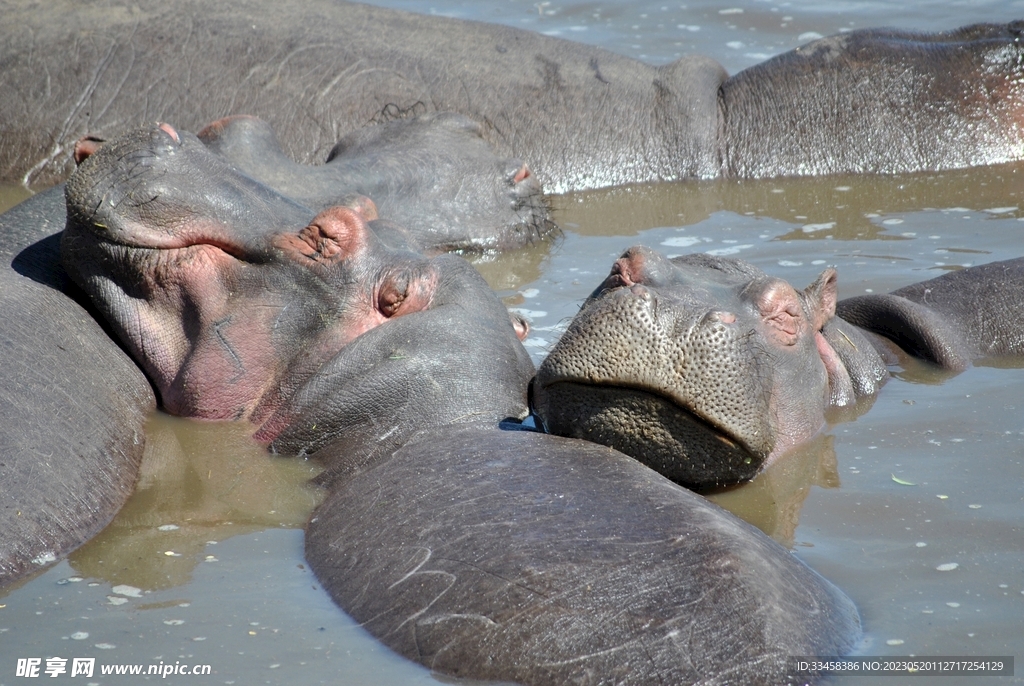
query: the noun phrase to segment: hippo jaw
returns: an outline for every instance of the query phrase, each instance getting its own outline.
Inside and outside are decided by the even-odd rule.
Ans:
[[[771,279],[748,265],[700,257],[698,266],[678,265],[645,248],[633,248],[617,262],[606,282],[592,295],[538,371],[534,386],[534,408],[549,431],[608,444],[637,458],[683,485],[701,490],[748,480],[778,455],[815,434],[824,425],[824,410],[829,402],[828,372],[818,352],[819,329],[834,313],[834,271],[829,270],[802,294],[781,280]]]
[[[101,148],[82,162],[67,185],[68,222],[62,240],[63,259],[70,275],[86,291],[154,383],[166,410],[178,415],[209,419],[233,419],[257,422],[275,411],[290,394],[349,342],[391,318],[429,307],[437,273],[427,259],[417,255],[385,251],[357,210],[333,207],[318,215],[221,164],[197,139],[164,124],[137,131]]]

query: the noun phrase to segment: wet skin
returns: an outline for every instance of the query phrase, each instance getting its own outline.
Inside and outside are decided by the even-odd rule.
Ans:
[[[764,534],[608,447],[530,432],[499,430],[500,419],[526,416],[526,385],[534,370],[503,307],[473,268],[456,256],[426,258],[381,244],[353,208],[331,208],[317,215],[230,169],[206,178],[184,170],[179,151],[201,143],[162,124],[113,140],[83,161],[67,185],[68,221],[62,244],[65,265],[150,376],[165,407],[189,416],[240,417],[251,422],[255,436],[279,452],[310,454],[327,468],[318,479],[330,492],[309,523],[306,557],[333,599],[391,648],[444,674],[527,683],[563,683],[595,674],[686,683],[725,675],[738,684],[785,680],[787,655],[844,653],[859,637],[858,613],[848,598]],[[200,201],[175,181],[190,176],[207,191]]]
[[[740,260],[697,254],[669,259],[647,248],[634,246],[615,262],[608,278],[594,292],[541,366],[533,385],[535,411],[550,432],[605,443],[635,457],[677,482],[701,490],[748,481],[775,458],[819,433],[829,408],[848,407],[878,391],[899,355],[913,355],[958,372],[978,358],[1022,355],[1021,324],[1024,308],[1018,295],[1024,284],[1024,258],[971,267],[883,295],[867,295],[836,302],[836,272],[830,268],[802,292]]]
[[[0,52],[0,90],[9,95],[0,102],[0,181],[39,185],[54,183],[70,173],[69,150],[87,133],[109,138],[139,121],[168,120],[192,131],[227,114],[249,113],[268,121],[281,138],[283,150],[299,163],[322,159],[340,138],[389,113],[458,112],[476,122],[501,156],[527,160],[548,192],[556,192],[660,180],[948,169],[1020,159],[1024,147],[1019,24],[974,26],[937,35],[866,29],[819,40],[730,77],[712,59],[690,56],[659,68],[600,49],[516,29],[325,0],[311,2],[244,0],[217,3],[144,1],[128,3],[112,1],[101,10],[65,0],[41,14],[33,3],[17,3],[6,9]],[[191,26],[193,31],[169,31],[172,26]],[[44,90],[37,75],[49,74]]]

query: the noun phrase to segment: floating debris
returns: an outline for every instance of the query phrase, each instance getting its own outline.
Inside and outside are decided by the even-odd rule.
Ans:
[[[119,585],[112,588],[112,592],[119,595],[137,598],[141,597],[142,593],[142,590],[136,587],[128,585]]]
[[[74,640],[83,640],[89,637],[88,632],[83,632],[79,632],[71,633],[70,638]]]
[[[900,485],[909,486],[915,486],[918,484],[911,482],[898,478],[893,473],[891,476],[892,481]]]
[[[954,570],[958,568],[958,563],[944,563],[937,566],[936,569],[938,571],[950,571]]]

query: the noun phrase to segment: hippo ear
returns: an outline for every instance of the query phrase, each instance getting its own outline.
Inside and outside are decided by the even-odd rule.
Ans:
[[[837,298],[837,273],[835,269],[829,268],[822,272],[816,280],[804,290],[805,301],[815,330],[819,330],[829,321],[835,317]]]
[[[299,254],[311,261],[322,264],[341,262],[364,249],[369,238],[369,228],[362,215],[348,207],[336,206],[327,209],[318,214],[307,227],[301,230],[298,234],[280,235],[274,239],[275,244],[283,250]]]
[[[75,145],[73,154],[76,165],[80,164],[86,159],[96,153],[105,141],[104,139],[89,135],[87,135],[78,140]]]

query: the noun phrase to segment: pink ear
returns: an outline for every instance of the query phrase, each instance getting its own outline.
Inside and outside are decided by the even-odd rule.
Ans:
[[[837,298],[837,273],[835,269],[829,268],[822,272],[816,280],[804,290],[807,302],[815,330],[819,330],[830,320],[835,317]]]
[[[80,164],[86,159],[95,153],[102,145],[106,141],[97,137],[87,135],[77,141],[75,145],[73,154],[76,165]]]
[[[342,261],[365,248],[369,230],[365,221],[360,213],[348,207],[336,206],[327,209],[318,214],[308,226],[300,231],[298,235],[280,235],[275,238],[275,243],[282,249],[296,251],[310,260],[320,263],[332,263]]]

